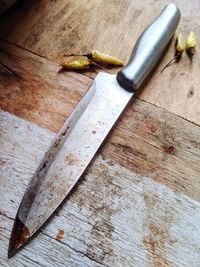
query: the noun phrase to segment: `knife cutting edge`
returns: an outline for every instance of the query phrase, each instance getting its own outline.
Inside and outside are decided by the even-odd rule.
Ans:
[[[75,185],[91,161],[104,140],[135,93],[141,86],[157,62],[169,42],[177,27],[180,19],[180,12],[175,4],[168,4],[161,13],[142,34],[134,46],[132,54],[128,64],[116,75],[108,74],[99,72],[93,83],[64,124],[52,143],[32,178],[28,186],[18,210],[14,223],[11,235],[8,252],[8,257],[14,254],[20,247],[26,243],[29,239],[46,221],[61,203]]]

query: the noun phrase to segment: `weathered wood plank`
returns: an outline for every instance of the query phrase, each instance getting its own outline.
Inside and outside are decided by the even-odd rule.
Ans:
[[[22,46],[53,60],[58,60],[61,54],[67,52],[76,54],[83,53],[95,48],[116,54],[124,59],[128,60],[134,43],[141,32],[149,23],[161,10],[169,2],[165,0],[159,1],[149,0],[144,2],[140,1],[120,0],[113,0],[109,1],[103,0],[99,0],[98,3],[93,1],[80,0],[76,1],[70,0],[53,1],[45,0],[38,2],[30,0],[26,1],[22,0],[12,9],[1,18],[1,22],[6,26],[1,28],[0,36],[12,42]],[[179,27],[186,32],[191,28],[197,30],[199,14],[198,10],[199,4],[198,0],[191,0],[189,4],[187,0],[175,0],[181,11],[183,21]],[[183,24],[186,22],[190,24]]]
[[[2,266],[151,266],[198,266],[200,260],[199,223],[199,181],[200,131],[199,127],[164,110],[137,100],[128,109],[101,151],[101,156],[97,156],[91,167],[72,195],[50,222],[29,245],[11,260],[6,259],[8,240],[14,217],[25,188],[54,134],[31,123],[17,118],[1,111],[0,136],[0,262]],[[94,48],[113,54],[127,60],[134,42],[139,34],[166,2],[165,0],[159,2],[150,0],[144,2],[122,1],[86,1],[30,1],[21,1],[9,12],[0,18],[1,27],[0,36],[36,53],[58,62],[63,52],[81,53]],[[58,73],[58,65],[46,59],[7,43],[1,42],[0,58],[2,62],[10,67],[22,77],[20,78],[1,67],[0,107],[16,115],[56,132],[91,83],[91,79],[76,73]],[[173,55],[173,43],[157,69],[139,97],[162,107],[198,124],[200,120],[198,108],[199,98],[198,87],[200,78],[197,74],[199,58],[198,50],[191,67],[186,55],[180,64],[174,64],[160,76],[160,71]],[[176,1],[180,7],[183,15],[180,27],[186,36],[188,30],[193,29],[199,37],[199,1]],[[129,26],[130,31],[123,31]]]
[[[25,0],[20,2],[0,19],[1,26],[0,33],[1,37],[53,60],[59,62],[63,53],[69,54],[73,53],[77,54],[84,53],[94,48],[117,56],[127,61],[131,52],[134,43],[141,32],[168,2],[167,0],[157,1],[152,0],[144,1],[117,0],[107,1],[106,0],[92,1],[81,0],[75,1],[71,0],[53,1],[46,0],[38,1]],[[160,73],[161,69],[167,64],[174,54],[174,42],[172,42],[167,52],[160,63],[151,80],[146,85],[140,98],[166,109],[200,125],[200,115],[198,105],[200,98],[199,90],[200,78],[198,74],[199,66],[199,55],[198,48],[191,67],[185,53],[182,60],[179,64],[174,64],[164,71],[162,75]],[[182,13],[182,17],[179,29],[183,32],[185,39],[190,29],[194,30],[200,40],[199,13],[199,0],[176,0],[175,2],[180,8]],[[94,76],[93,72],[86,74]],[[34,69],[34,65],[29,68]]]
[[[32,240],[31,245],[26,247],[17,255],[11,259],[8,260],[6,257],[7,253],[8,241],[10,234],[10,230],[14,221],[6,217],[0,215],[0,231],[4,233],[0,240],[1,247],[0,250],[0,262],[2,267],[6,267],[10,266],[15,267],[26,266],[36,267],[40,266],[45,267],[57,266],[61,267],[68,266],[76,266],[80,267],[84,266],[93,267],[93,266],[98,267],[102,265],[87,257],[72,248],[66,244],[56,241],[56,239],[44,233],[39,234],[36,239]]]
[[[112,160],[143,176],[150,176],[157,181],[165,184],[174,190],[177,190],[199,200],[200,196],[199,192],[200,184],[199,176],[200,170],[199,162],[200,154],[200,127],[189,122],[165,110],[144,102],[138,100],[131,103],[129,107],[115,128],[107,143],[103,148],[101,153],[106,157],[109,155]]]
[[[31,121],[43,127],[56,131],[61,127],[64,121],[73,109],[81,97],[88,88],[92,81],[85,76],[78,73],[69,72],[63,73],[59,73],[59,66],[54,63],[11,45],[4,42],[0,42],[1,52],[0,50],[1,59],[4,63],[15,71],[22,78],[18,78],[13,75],[7,70],[1,66],[0,70],[2,75],[0,77],[0,107],[4,110]],[[190,104],[188,104],[188,108],[195,110],[198,114],[198,97],[194,95],[194,102],[192,93],[188,93],[188,99],[190,99]],[[175,98],[178,106],[178,101],[182,101],[181,108],[185,107],[184,99],[181,95],[179,99]],[[188,85],[194,83],[198,84],[198,77],[188,82]],[[175,87],[172,86],[173,92],[176,92]],[[186,111],[183,117],[187,117],[187,111]],[[165,94],[165,90],[163,90],[163,94]],[[152,80],[148,83],[151,84]],[[183,83],[187,84],[185,81]]]
[[[175,192],[160,183],[154,181],[148,175],[140,175],[116,163],[104,149],[104,158],[98,155],[78,186],[52,219],[28,245],[11,259],[6,259],[8,240],[16,210],[25,188],[41,157],[51,141],[54,134],[37,126],[1,111],[0,149],[2,169],[0,175],[0,188],[4,191],[0,193],[0,252],[1,266],[73,266],[142,266],[166,266],[185,267],[189,266],[194,267],[198,266],[200,259],[200,242],[199,238],[200,232],[200,203],[183,194]],[[56,238],[60,230],[64,231],[58,242]],[[191,163],[189,172],[193,173],[195,168]],[[34,147],[30,156],[30,146]],[[143,102],[138,101],[142,107]],[[182,156],[177,154],[177,159]],[[179,160],[176,167],[179,168]],[[115,137],[111,136],[108,141]],[[191,123],[187,122],[191,127]]]
[[[112,155],[118,162],[133,170],[136,168],[138,173],[142,175],[151,173],[154,178],[165,183],[172,188],[185,192],[194,198],[199,199],[199,167],[197,155],[199,155],[199,128],[192,125],[161,109],[152,108],[152,106],[144,103],[141,108],[131,104],[121,120],[123,122],[115,132],[115,139],[118,141],[112,141],[107,148],[107,153]],[[58,66],[53,63],[10,45],[1,42],[2,49],[6,51],[1,54],[4,56],[4,63],[8,65],[22,77],[18,80],[3,69],[0,86],[0,107],[16,115],[32,121],[40,126],[56,131],[62,126],[63,122],[73,109],[75,105],[91,82],[89,78],[77,73],[58,73]],[[190,171],[191,161],[195,169],[191,175]],[[179,161],[179,169],[176,168]],[[177,159],[177,154],[181,157]],[[163,169],[165,163],[167,167]]]
[[[13,74],[3,66],[0,66],[0,108],[4,110],[33,122],[43,127],[48,128],[53,131],[58,131],[75,106],[86,91],[92,81],[87,77],[77,73],[59,73],[60,67],[57,65],[33,54],[3,42],[0,42],[0,57],[4,64],[13,70],[15,73]],[[20,77],[16,76],[17,73]]]

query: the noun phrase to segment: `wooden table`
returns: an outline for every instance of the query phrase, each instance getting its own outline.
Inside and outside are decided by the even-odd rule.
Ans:
[[[161,74],[161,70],[174,55],[174,40],[172,41],[154,73],[137,98],[128,108],[74,191],[48,223],[28,245],[11,259],[7,259],[8,243],[14,217],[26,187],[52,139],[81,97],[86,91],[99,69],[93,69],[85,73],[65,72],[59,73],[59,64],[63,54],[79,54],[95,49],[117,56],[127,61],[134,43],[141,32],[169,1],[107,0],[90,1],[82,0],[39,1],[21,0],[0,18],[0,62],[12,69],[15,74],[0,66],[0,167],[0,265],[16,267],[25,266],[82,266],[116,266],[139,267],[147,266],[200,267],[200,111],[200,104],[199,46],[191,66],[185,53],[179,64],[173,64]],[[189,30],[195,31],[200,41],[199,12],[200,5],[198,0],[176,0],[175,3],[181,8],[182,16],[179,28],[186,38]]]

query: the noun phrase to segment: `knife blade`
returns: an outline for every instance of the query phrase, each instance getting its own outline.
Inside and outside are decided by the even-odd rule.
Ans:
[[[175,4],[168,4],[161,13],[141,35],[134,47],[129,62],[117,75],[113,75],[105,73],[99,73],[93,83],[64,124],[52,143],[32,178],[26,190],[16,215],[11,235],[8,252],[9,257],[15,253],[46,221],[66,197],[75,185],[91,161],[108,134],[132,98],[135,93],[142,85],[158,61],[176,29],[180,19],[180,12]]]

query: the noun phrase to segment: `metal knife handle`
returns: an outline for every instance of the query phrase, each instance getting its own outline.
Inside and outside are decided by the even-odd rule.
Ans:
[[[142,34],[134,46],[132,54],[128,64],[117,74],[117,78],[118,82],[121,86],[129,91],[136,91],[141,85],[153,68],[158,61],[172,36],[177,28],[180,18],[180,11],[176,5],[171,3],[167,5],[161,13],[152,23]]]

